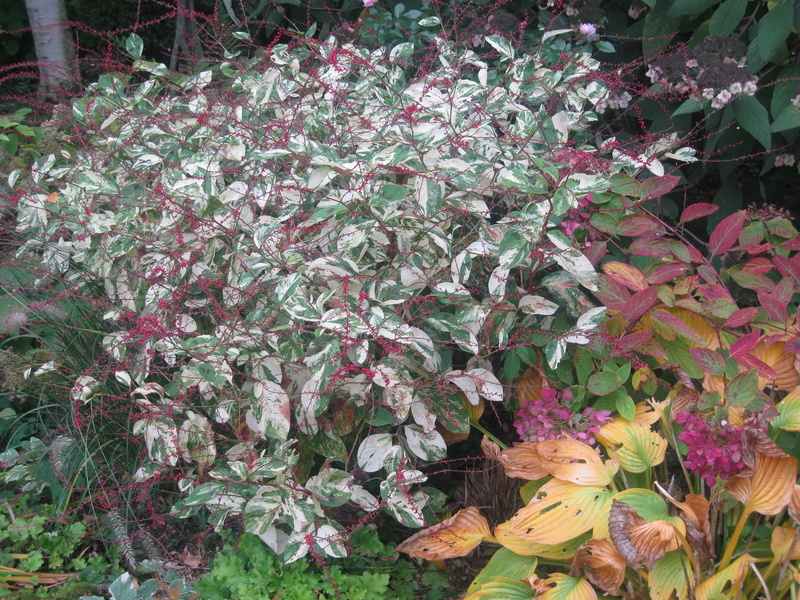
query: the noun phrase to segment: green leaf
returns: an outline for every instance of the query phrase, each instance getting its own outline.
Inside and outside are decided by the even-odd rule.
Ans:
[[[128,37],[125,41],[125,47],[126,51],[129,55],[135,59],[139,59],[142,57],[143,47],[143,41],[141,37],[137,35],[132,33]]]
[[[717,9],[712,16],[709,27],[710,34],[725,37],[731,34],[739,24],[743,17],[749,0],[725,0]]]
[[[767,150],[771,150],[771,132],[767,110],[754,96],[738,96],[732,104],[733,111],[736,118],[741,127],[755,138]]]
[[[703,110],[703,105],[694,98],[689,98],[681,104],[681,106],[672,113],[672,117],[678,116],[683,114],[687,114],[697,112]]]
[[[650,600],[671,600],[675,598],[687,598],[692,578],[691,570],[686,570],[686,558],[678,551],[673,551],[668,553],[650,569],[648,578],[649,596]]]
[[[599,372],[590,376],[587,383],[587,388],[589,392],[598,396],[604,396],[609,394],[621,386],[623,382],[618,373],[614,372]]]
[[[642,33],[642,46],[644,56],[654,56],[658,54],[668,46],[673,38],[679,30],[680,19],[674,17],[670,14],[671,10],[671,2],[661,0],[656,4],[646,17]],[[692,0],[683,0],[683,4],[688,4]]]
[[[628,394],[620,394],[616,400],[616,410],[622,417],[630,421],[635,420],[636,408],[633,400]]]
[[[700,13],[717,4],[720,0],[675,0],[671,2],[665,2],[669,7],[667,14],[671,17],[678,17],[686,15],[695,15]]]
[[[757,370],[753,369],[735,377],[728,385],[725,394],[725,401],[732,406],[745,408],[759,395],[758,376]]]
[[[775,133],[798,127],[800,127],[800,111],[793,105],[789,103],[784,109],[775,119],[771,127],[771,131]]]
[[[792,0],[780,0],[765,16],[761,18],[757,26],[757,35],[759,42],[759,53],[762,60],[768,61],[772,56],[780,45],[785,41],[791,30],[793,17],[793,4]]]
[[[533,574],[539,560],[534,556],[521,556],[504,547],[496,551],[490,560],[487,564],[470,585],[467,594],[471,593],[495,577],[505,577],[517,580],[525,580]]]

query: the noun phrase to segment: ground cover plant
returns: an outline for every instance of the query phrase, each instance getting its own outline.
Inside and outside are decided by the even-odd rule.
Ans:
[[[470,589],[471,597],[592,597],[593,592],[715,597],[710,581],[768,589],[775,597],[793,590],[787,549],[769,545],[751,514],[784,510],[788,499],[750,497],[779,470],[794,485],[795,396],[782,397],[798,384],[795,355],[796,232],[785,214],[774,208],[734,212],[712,227],[706,246],[693,237],[715,206],[695,203],[673,218],[658,205],[682,180],[681,168],[696,156],[676,135],[610,138],[594,125],[612,97],[595,58],[596,32],[565,18],[562,28],[528,35],[540,45],[530,54],[492,27],[471,31],[468,45],[434,35],[439,20],[420,12],[428,36],[386,47],[347,38],[300,38],[247,58],[228,51],[225,61],[186,76],[144,58],[142,40],[132,35],[125,44],[135,71],[107,73],[70,107],[74,131],[7,178],[16,204],[17,260],[27,268],[1,318],[16,387],[4,391],[4,483],[47,498],[61,512],[93,511],[97,536],[115,543],[127,570],[155,575],[142,589],[124,574],[108,589],[112,597],[219,595],[321,592],[321,588],[272,589],[292,573],[347,587],[348,598],[403,593],[379,572],[399,559],[382,549],[357,582],[341,572],[366,543],[358,533],[365,523],[406,532],[439,522],[448,500],[436,477],[465,467],[456,443],[477,429],[488,434],[483,451],[513,475],[533,481],[522,490],[528,506],[492,533],[471,508],[400,547],[430,560],[465,553],[483,538],[507,545]],[[221,552],[206,578],[191,584],[163,570],[165,553],[192,557],[176,545],[158,548],[152,532],[166,526],[192,532],[239,528],[247,534]],[[35,438],[18,432],[23,396],[45,415]],[[586,557],[602,550],[618,568],[607,581]],[[590,496],[594,498],[566,528],[554,516]],[[721,525],[716,539],[686,538],[715,518]],[[681,509],[696,502],[688,522],[667,513],[668,501]],[[746,579],[746,565],[769,555],[769,566]],[[688,486],[685,501],[674,485]]]

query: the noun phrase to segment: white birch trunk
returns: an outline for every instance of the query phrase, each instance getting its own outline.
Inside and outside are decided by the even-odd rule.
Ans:
[[[40,98],[61,99],[65,92],[78,90],[80,77],[69,24],[67,18],[64,0],[24,0],[33,34],[40,76],[39,89]]]

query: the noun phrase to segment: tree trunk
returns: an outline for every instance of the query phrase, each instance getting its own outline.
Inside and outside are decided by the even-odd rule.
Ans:
[[[64,93],[76,91],[79,87],[80,76],[69,24],[67,18],[64,0],[24,0],[33,35],[40,77],[39,86],[39,94],[42,99],[63,99]]]

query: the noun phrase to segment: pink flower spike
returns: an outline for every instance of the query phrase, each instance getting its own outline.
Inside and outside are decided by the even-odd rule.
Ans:
[[[592,24],[588,23],[583,23],[579,25],[579,32],[586,36],[591,36],[595,35],[596,31],[596,27]]]

